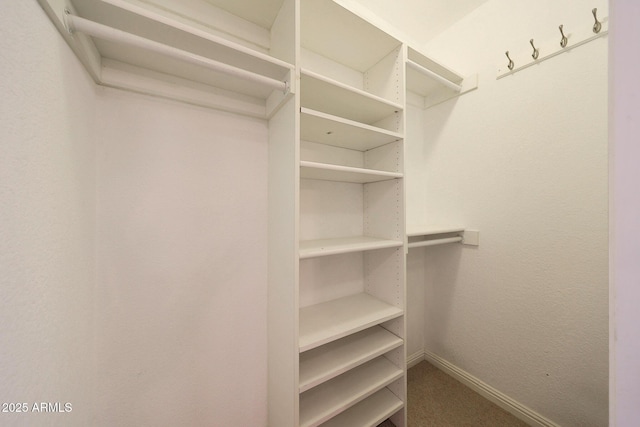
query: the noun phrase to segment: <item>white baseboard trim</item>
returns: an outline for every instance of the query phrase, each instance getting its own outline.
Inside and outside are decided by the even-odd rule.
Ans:
[[[425,360],[425,354],[424,350],[421,350],[407,357],[407,369],[408,369],[416,365],[422,361]]]
[[[560,427],[560,426],[529,408],[511,398],[463,370],[442,358],[434,354],[427,351],[423,351],[414,354],[407,358],[407,367],[413,366],[422,360],[426,360],[443,371],[500,407],[533,427]]]

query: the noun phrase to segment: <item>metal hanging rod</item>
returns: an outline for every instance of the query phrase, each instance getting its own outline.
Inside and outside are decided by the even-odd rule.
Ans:
[[[235,77],[261,84],[267,87],[284,92],[289,92],[289,83],[275,79],[236,67],[208,58],[129,33],[71,14],[68,10],[65,10],[65,26],[70,33],[79,32],[90,36],[109,41],[120,43],[154,52],[192,64],[200,66]]]

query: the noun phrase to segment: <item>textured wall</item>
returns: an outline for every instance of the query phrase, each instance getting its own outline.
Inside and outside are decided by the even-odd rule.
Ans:
[[[94,86],[36,1],[14,2],[0,2],[0,145],[0,373],[0,403],[28,403],[28,414],[11,414],[0,412],[0,425],[31,426],[49,425],[92,426],[93,397],[93,316],[95,201],[95,179],[93,134]],[[70,413],[33,413],[33,403],[44,403],[72,404]]]
[[[99,97],[100,130],[96,133],[98,168],[98,281],[96,291],[96,339],[99,403],[97,410],[98,426],[131,426],[222,425],[257,426],[266,424],[266,340],[267,210],[266,187],[267,165],[267,129],[266,122],[107,89]]]
[[[504,59],[504,50],[527,49],[528,39],[558,38],[557,24],[563,23],[569,31],[579,25],[591,27],[590,7],[599,6],[600,16],[607,16],[606,4],[585,5],[580,1],[522,3],[494,0],[475,11],[427,46],[428,50],[447,58],[466,71],[480,71],[480,89],[457,100],[432,108],[425,113],[425,148],[424,209],[430,222],[461,224],[481,231],[481,243],[479,249],[451,246],[431,250],[428,255],[425,318],[425,348],[562,426],[601,426],[607,424],[608,336],[607,201],[607,38],[601,39],[496,82],[496,64]]]

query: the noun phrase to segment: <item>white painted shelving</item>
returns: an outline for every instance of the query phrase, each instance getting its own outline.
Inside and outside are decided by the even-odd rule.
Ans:
[[[318,304],[300,309],[300,319],[299,348],[301,352],[313,349],[322,345],[398,317],[403,314],[403,310],[390,304],[384,302],[366,293],[361,293]]]
[[[324,113],[303,107],[301,111],[301,137],[303,140],[312,141],[326,145],[351,149],[361,151],[366,151],[402,139],[403,135],[399,132],[395,132],[336,116]]]
[[[402,105],[358,88],[353,87],[336,80],[321,75],[303,68],[301,76],[301,101],[303,107],[315,110],[365,124],[372,125],[404,109]]]
[[[350,167],[346,166],[328,164],[306,161],[301,161],[301,168],[300,177],[306,179],[311,179],[343,182],[360,183],[367,183],[376,182],[398,178],[402,178],[402,173],[382,171],[370,169]]]
[[[409,101],[425,107],[473,89],[475,80],[458,75],[331,0],[37,0],[97,84],[268,120],[269,158],[269,238],[268,363],[269,425],[281,427],[313,426],[374,426],[389,417],[397,427],[406,427],[405,264],[406,255],[404,181],[405,107]]]
[[[308,240],[300,242],[300,257],[301,259],[358,252],[399,247],[403,245],[402,240],[396,240],[384,239],[366,236],[356,236],[352,237],[335,238]]]
[[[379,357],[351,370],[346,373],[303,393],[300,399],[301,414],[300,427],[315,427],[327,421],[393,382],[401,378],[404,374],[403,370],[399,368],[387,359],[383,357]]]
[[[285,17],[293,11],[293,1],[276,0],[261,3],[265,19],[256,19],[254,0],[200,2],[193,0],[177,1],[159,0],[39,0],[69,44],[98,84],[174,99],[214,108],[219,108],[258,117],[269,117],[292,89],[295,56],[293,45],[276,47],[281,40],[270,37],[270,28],[289,26],[280,30],[284,33],[293,33],[294,21]],[[264,83],[269,79],[283,84],[283,88],[275,89]],[[254,75],[255,79],[246,79],[248,74]],[[282,53],[279,58],[271,52]]]
[[[387,388],[383,388],[365,400],[353,406],[341,413],[322,425],[322,427],[351,427],[356,426],[371,427],[375,427],[395,413],[402,409],[404,404],[400,399]]]
[[[306,351],[300,354],[300,392],[303,392],[381,355],[402,345],[403,340],[380,326],[375,326],[357,333],[350,335],[325,345],[321,348]]]

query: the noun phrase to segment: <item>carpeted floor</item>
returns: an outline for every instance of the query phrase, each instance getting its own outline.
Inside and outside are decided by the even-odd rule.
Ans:
[[[464,385],[427,362],[424,361],[408,370],[408,427],[527,427],[527,424],[510,414]],[[393,427],[393,423],[386,421],[378,427]]]

